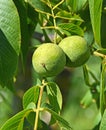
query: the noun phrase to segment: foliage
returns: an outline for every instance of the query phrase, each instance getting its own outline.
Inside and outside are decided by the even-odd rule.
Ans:
[[[97,129],[104,130],[106,125],[105,119],[106,117],[106,89],[105,91],[106,83],[106,47],[104,34],[105,34],[104,30],[105,26],[104,22],[106,18],[105,10],[105,0],[71,0],[9,0],[1,0],[0,5],[0,85],[9,89],[14,92],[15,81],[17,81],[18,72],[20,69],[17,64],[21,62],[24,73],[26,73],[27,60],[28,54],[31,49],[31,53],[42,43],[33,45],[29,43],[35,32],[36,35],[36,26],[39,25],[42,31],[43,41],[41,36],[40,39],[44,43],[53,43],[58,45],[62,39],[66,37],[76,35],[84,37],[88,43],[90,48],[91,54],[101,58],[100,79],[93,73],[93,70],[89,69],[89,66],[85,64],[81,66],[83,70],[84,81],[88,87],[88,91],[87,92],[81,101],[82,108],[86,108],[94,101],[96,102],[96,106],[99,112],[97,121],[96,122],[92,129]],[[23,109],[11,118],[5,122],[1,128],[1,130],[5,130],[9,129],[14,130],[22,130],[27,128],[29,129],[33,128],[34,130],[41,129],[49,129],[53,124],[58,123],[60,128],[68,129],[72,129],[69,122],[64,119],[60,114],[62,109],[62,96],[61,91],[58,85],[53,80],[51,81],[44,77],[36,76],[39,80],[35,85],[27,90],[24,94],[22,99],[23,101]],[[50,115],[50,120],[48,124],[43,120],[41,115],[45,112],[48,112]]]

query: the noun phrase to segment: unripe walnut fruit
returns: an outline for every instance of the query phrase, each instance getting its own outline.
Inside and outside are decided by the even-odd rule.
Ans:
[[[89,59],[90,55],[90,50],[86,41],[83,37],[79,36],[70,36],[68,37],[63,39],[59,44],[59,45],[63,50],[67,57],[67,61],[66,66],[71,67],[77,67],[82,65]]]
[[[45,43],[43,44],[35,50],[35,51],[32,58],[32,63],[35,70],[38,74],[44,77],[50,77],[58,75],[64,68],[64,67],[66,63],[66,57],[63,51],[58,45],[51,43]]]

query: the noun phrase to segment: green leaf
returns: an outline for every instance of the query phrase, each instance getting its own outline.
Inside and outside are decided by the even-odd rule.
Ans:
[[[27,16],[27,11],[26,6],[24,0],[14,0],[14,2],[16,6],[20,17],[20,21],[21,33],[21,48],[22,54],[21,52],[22,55],[22,59],[24,67],[25,65],[28,51],[29,38],[28,33]]]
[[[43,107],[47,101],[47,97],[48,99],[47,94],[44,90],[42,97],[41,103],[41,107]]]
[[[34,102],[32,102],[28,104],[26,109],[32,109],[36,108],[36,106]]]
[[[6,122],[1,128],[0,130],[23,130],[23,125],[25,117],[33,110],[29,109],[31,110],[26,109],[28,110],[24,110],[20,112],[8,120]]]
[[[28,21],[28,26],[29,40],[31,40],[29,39],[33,36],[32,35],[34,32],[38,22],[38,15],[39,17],[38,12],[36,12],[34,8],[28,3],[27,4],[27,12],[28,18],[27,16],[28,20],[27,23]]]
[[[62,30],[66,35],[74,35],[76,34],[82,36],[84,35],[83,29],[82,31],[81,27],[79,27],[79,26],[72,23],[60,23],[62,24],[58,24],[58,28]]]
[[[37,100],[38,100],[39,92],[39,86],[35,86],[27,90],[23,97],[23,107],[24,109],[27,108],[30,103],[32,103],[36,104]]]
[[[49,7],[43,2],[41,1],[43,0],[28,0],[28,3],[31,4],[32,7],[38,12],[51,15],[51,11]]]
[[[41,130],[50,130],[50,128],[46,123],[41,120],[39,120],[39,124],[38,129]]]
[[[44,110],[46,110],[51,113],[55,120],[58,121],[61,127],[67,129],[67,130],[71,130],[72,129],[69,123],[65,120],[58,114],[52,110],[48,108],[44,108]]]
[[[12,79],[15,74],[15,73],[17,66],[18,57],[16,52],[10,44],[5,36],[5,35],[0,29],[0,84],[3,86],[7,85],[8,87],[11,85],[8,86],[8,82],[10,84],[10,83],[12,80]]]
[[[91,45],[93,42],[94,41],[93,32],[91,29],[87,29],[84,34],[84,37],[88,44]]]
[[[102,120],[100,126],[100,130],[106,130],[106,109],[105,109]]]
[[[0,28],[4,34],[11,46],[17,54],[18,55],[19,55],[20,49],[21,36],[20,29],[20,22],[19,17],[16,6],[15,5],[12,0],[7,0],[9,1],[5,0],[1,0],[0,3]]]
[[[62,10],[58,12],[57,13],[55,17],[58,18],[65,19],[73,21],[78,21],[83,22],[83,20],[77,15],[73,15],[72,13],[65,10]]]
[[[8,81],[9,83],[12,79],[15,73],[17,66],[18,57],[20,50],[21,36],[20,29],[20,25],[19,16],[16,8],[12,0],[6,1],[8,0],[1,0],[0,3],[0,83],[3,85],[7,85],[8,87]]]
[[[85,4],[86,6],[87,0],[66,0],[66,4],[69,8],[69,9],[73,11],[73,12],[77,12],[84,8]],[[69,7],[69,6],[70,6],[71,7]]]
[[[57,86],[58,85],[53,82],[48,82],[46,89],[47,87],[47,93],[49,100],[49,102],[52,107],[54,111],[58,113],[61,109],[62,107],[62,97],[59,87]]]
[[[93,31],[95,39],[98,45],[101,46],[101,39],[100,35],[101,29],[100,31],[101,27],[101,18],[102,4],[102,0],[89,0],[89,7],[91,20]]]
[[[26,118],[28,122],[29,122],[32,127],[34,127],[35,119],[36,115],[37,114],[33,111],[29,113]]]
[[[64,10],[60,10],[62,11],[57,12],[56,16],[57,18],[61,18],[70,20],[72,17],[72,16],[71,12],[68,12]]]
[[[24,66],[23,65],[24,69],[26,66],[26,62],[29,49],[29,46],[30,40],[37,24],[38,16],[38,14],[34,9],[29,3],[26,4],[24,0],[14,0],[14,2],[17,8],[20,18],[21,35],[21,51],[23,64]]]

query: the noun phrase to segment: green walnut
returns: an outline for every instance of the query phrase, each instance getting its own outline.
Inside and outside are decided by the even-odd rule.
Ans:
[[[63,50],[67,57],[66,66],[71,67],[77,67],[82,65],[89,59],[90,55],[90,50],[86,41],[83,37],[79,36],[71,36],[64,38],[59,44],[59,45]]]
[[[35,50],[35,51],[32,58],[32,63],[35,71],[40,75],[44,77],[50,77],[58,75],[64,68],[64,67],[66,63],[66,57],[63,51],[58,45],[51,43],[45,43],[43,44]]]

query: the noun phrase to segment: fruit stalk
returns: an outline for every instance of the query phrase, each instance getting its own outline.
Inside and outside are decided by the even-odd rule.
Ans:
[[[95,51],[92,53],[96,56],[103,57],[101,58],[106,58],[106,55],[103,54],[96,51]]]
[[[37,106],[36,113],[35,121],[34,130],[37,130],[38,124],[39,114],[41,102],[44,88],[45,86],[44,80],[43,79],[42,84],[40,87],[40,92]]]

